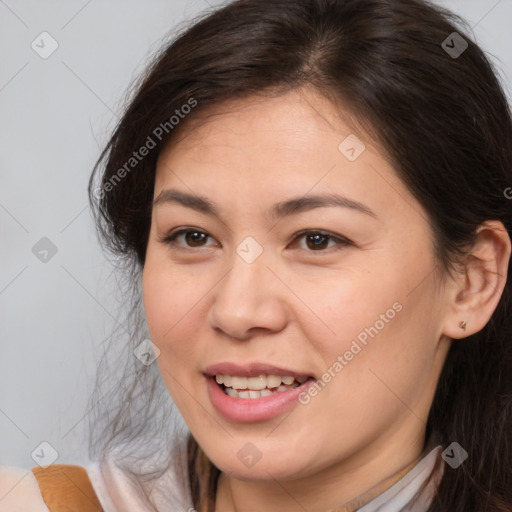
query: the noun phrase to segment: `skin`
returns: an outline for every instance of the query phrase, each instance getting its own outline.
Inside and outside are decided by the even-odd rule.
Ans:
[[[346,125],[331,102],[312,89],[300,89],[276,98],[252,97],[215,106],[212,117],[189,117],[158,158],[154,197],[170,188],[207,197],[222,212],[222,220],[169,201],[154,206],[143,276],[143,296],[150,336],[161,352],[157,361],[166,386],[194,436],[211,461],[221,470],[216,511],[319,511],[342,505],[419,458],[424,448],[426,422],[436,386],[452,338],[462,338],[481,329],[493,313],[503,290],[511,241],[499,222],[483,226],[470,263],[454,279],[443,276],[436,264],[427,214],[396,175],[384,152],[361,132],[356,133],[367,149],[351,163],[337,147],[354,130]],[[371,327],[397,302],[402,308],[307,405],[298,404],[271,420],[251,423],[227,422],[210,403],[203,371],[207,365],[227,361],[243,364],[253,361],[266,362],[321,378],[365,328]],[[325,206],[273,221],[267,213],[273,204],[291,197],[334,192],[366,205],[376,217],[348,208]],[[347,246],[325,238],[320,250],[304,236],[294,241],[294,235],[302,229],[325,232],[352,241]],[[263,247],[263,253],[250,265],[236,253],[236,247],[249,235]],[[180,226],[209,234],[203,239],[178,237],[173,245],[159,241]],[[236,453],[250,441],[263,455],[253,467],[246,467]],[[465,331],[458,326],[463,319],[468,323]]]

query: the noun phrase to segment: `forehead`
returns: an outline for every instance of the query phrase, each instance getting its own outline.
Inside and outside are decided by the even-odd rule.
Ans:
[[[309,192],[320,193],[333,192],[372,205],[372,210],[407,209],[407,202],[414,201],[390,164],[386,155],[362,132],[355,134],[350,115],[315,91],[294,91],[276,97],[256,96],[226,102],[200,110],[182,121],[173,137],[159,155],[155,187],[155,197],[165,188],[172,187],[210,197],[214,195],[219,202],[234,201],[237,196],[240,208],[247,206],[246,202],[271,200],[277,202],[285,197],[304,195]],[[352,161],[342,150],[347,139],[361,141],[362,153]]]
[[[214,163],[222,160],[224,167],[236,160],[240,171],[252,163],[258,166],[257,171],[261,176],[268,167],[275,171],[281,162],[284,168],[297,171],[305,166],[298,165],[303,158],[316,154],[317,168],[328,161],[332,164],[339,156],[338,143],[347,135],[351,134],[351,129],[341,121],[339,109],[314,90],[296,90],[279,96],[255,95],[204,107],[199,106],[178,125],[170,140],[159,156],[157,171],[162,171],[171,164],[182,160]]]

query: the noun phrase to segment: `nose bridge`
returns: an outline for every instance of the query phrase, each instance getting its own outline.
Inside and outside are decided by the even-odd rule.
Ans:
[[[236,246],[234,252],[229,259],[230,263],[231,269],[225,279],[220,284],[218,299],[229,303],[234,312],[238,311],[244,315],[254,308],[261,299],[260,295],[262,290],[261,284],[267,281],[270,273],[267,267],[268,261],[268,251],[264,251],[263,246],[256,241],[253,237],[247,237]]]
[[[270,264],[269,254],[255,238],[248,236],[236,246],[234,252],[229,259],[230,270],[218,284],[209,316],[211,326],[219,328],[234,337],[245,338],[248,330],[255,327],[271,329],[280,329],[285,319],[284,311],[276,292],[275,276],[266,266]]]

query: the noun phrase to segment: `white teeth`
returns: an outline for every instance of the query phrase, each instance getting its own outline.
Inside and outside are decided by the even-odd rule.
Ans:
[[[215,377],[217,384],[223,384],[227,388],[232,388],[236,390],[244,390],[261,391],[267,389],[279,388],[282,384],[289,386],[301,384],[306,381],[309,377],[301,377],[296,379],[292,376],[264,375],[260,375],[253,377],[234,376],[218,374]]]
[[[268,375],[267,378],[267,386],[269,389],[272,388],[278,387],[281,383],[281,378],[280,376],[272,375]]]
[[[235,389],[247,389],[248,385],[248,381],[247,377],[241,377],[231,376],[231,387]]]
[[[249,377],[247,387],[252,390],[261,390],[266,388],[267,386],[267,380],[264,374],[259,376],[255,377]]]
[[[238,398],[239,392],[232,388],[226,388],[225,390],[226,394],[227,394],[231,397]]]
[[[218,374],[215,377],[216,382],[222,385],[224,393],[233,398],[252,399],[269,396],[273,394],[287,391],[296,387],[308,380],[308,377],[295,378],[291,376],[263,375],[252,377],[243,377]]]
[[[254,390],[238,390],[228,387],[223,390],[229,396],[235,398],[248,399],[252,399],[269,396],[273,394],[284,392],[294,388],[297,386],[279,385],[275,391],[271,391],[270,389]]]

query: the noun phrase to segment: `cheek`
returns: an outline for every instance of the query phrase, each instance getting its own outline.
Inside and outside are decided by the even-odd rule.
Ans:
[[[162,265],[157,265],[151,257],[147,257],[142,278],[142,291],[145,313],[149,332],[152,342],[160,349],[160,354],[156,361],[161,375],[171,397],[184,416],[188,416],[187,411],[190,405],[187,394],[183,392],[184,383],[194,360],[194,344],[182,340],[191,338],[182,330],[186,328],[187,314],[191,308],[189,304],[190,295],[180,292],[180,279]]]
[[[303,299],[311,308],[315,315],[308,314],[314,319],[307,327],[307,338],[314,341],[318,349],[332,358],[350,349],[353,341],[357,341],[362,348],[372,337],[384,332],[400,313],[402,306],[397,300],[396,283],[387,283],[375,275],[361,271],[357,272],[345,272],[335,278],[331,275],[301,289]],[[355,346],[353,352],[359,349]]]
[[[198,362],[200,358],[201,332],[204,332],[206,314],[205,307],[208,291],[214,286],[207,278],[208,272],[189,271],[169,261],[165,254],[159,254],[158,250],[153,251],[149,250],[147,256],[142,277],[142,292],[147,323],[151,339],[160,350],[160,355],[157,360],[161,375],[173,399],[181,410],[187,410],[190,398],[183,389],[184,383],[190,384],[191,375],[199,374]]]
[[[388,273],[386,278],[369,275],[364,279],[346,279],[335,286],[331,284],[314,304],[319,316],[329,328],[318,330],[318,322],[309,326],[306,335],[309,340],[314,341],[315,349],[320,353],[327,370],[322,376],[322,381],[330,381],[327,385],[335,394],[342,393],[345,397],[341,403],[333,397],[333,403],[337,403],[341,409],[346,406],[355,410],[362,407],[366,409],[371,402],[379,410],[388,406],[389,402],[399,402],[393,392],[400,396],[413,396],[417,384],[428,380],[435,354],[434,337],[435,296],[434,290],[426,289],[419,297],[404,292],[408,276]],[[431,317],[425,316],[425,311],[431,311]],[[345,395],[350,388],[350,396]]]
[[[364,319],[348,316],[346,324],[346,336],[342,335],[338,342],[324,358],[330,366],[333,377],[324,374],[330,381],[326,403],[331,403],[339,418],[351,418],[349,430],[354,428],[354,421],[363,432],[372,424],[376,425],[389,423],[399,415],[408,414],[409,406],[423,416],[423,405],[432,385],[432,371],[435,355],[434,335],[427,326],[411,321],[425,308],[407,301],[381,304],[376,300],[369,305]]]
[[[142,290],[145,313],[149,330],[152,340],[160,346],[162,340],[165,334],[172,326],[172,319],[169,313],[174,311],[173,304],[173,300],[174,294],[166,287],[166,281],[155,267],[146,261],[146,265],[143,272],[142,286]]]
[[[174,338],[176,338],[176,332],[180,331],[187,322],[187,317],[193,316],[194,308],[205,291],[200,285],[201,281],[180,271],[177,266],[172,266],[161,258],[148,254],[142,277],[142,292],[147,322],[150,333],[154,341],[160,344],[165,345]]]

